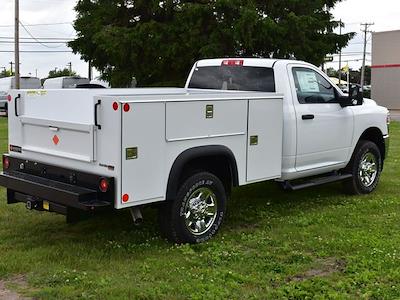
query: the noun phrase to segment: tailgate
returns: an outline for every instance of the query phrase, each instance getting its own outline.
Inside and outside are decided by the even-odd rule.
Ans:
[[[90,162],[95,160],[95,150],[94,143],[95,133],[94,126],[87,124],[66,122],[28,117],[20,117],[21,125],[21,132],[22,138],[21,145],[25,152],[33,152],[68,158],[78,160]]]
[[[95,102],[93,96],[93,92],[56,90],[52,91],[40,90],[33,91],[18,91],[18,94],[13,94],[13,102],[10,108],[9,117],[9,137],[10,147],[14,146],[18,149],[22,149],[25,154],[32,158],[35,154],[51,156],[70,159],[85,162],[92,162],[96,160],[96,127],[94,124]]]

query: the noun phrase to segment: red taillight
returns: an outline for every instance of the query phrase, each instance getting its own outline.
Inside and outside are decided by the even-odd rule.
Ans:
[[[117,102],[113,102],[113,106],[112,104],[114,110],[117,111],[119,107],[119,104]]]
[[[8,101],[10,102],[12,99],[11,95],[8,95],[7,98]]]
[[[9,158],[6,156],[4,156],[3,159],[3,169],[8,169],[10,165]]]
[[[124,112],[129,112],[130,108],[130,105],[127,103],[126,102],[123,106],[123,107]]]
[[[100,191],[104,193],[108,191],[109,187],[109,182],[105,179],[104,178],[100,180],[99,187]]]
[[[243,66],[244,62],[244,60],[223,60],[222,63],[223,66]]]

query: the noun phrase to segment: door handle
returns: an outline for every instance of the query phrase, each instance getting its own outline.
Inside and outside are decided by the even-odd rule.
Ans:
[[[312,120],[316,117],[312,114],[308,114],[306,115],[302,115],[302,119],[305,120]]]

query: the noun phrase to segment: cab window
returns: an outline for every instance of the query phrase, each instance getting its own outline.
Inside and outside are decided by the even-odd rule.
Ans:
[[[296,67],[292,69],[295,85],[296,90],[299,103],[304,104],[310,104],[333,103],[337,103],[337,99],[335,89],[324,77],[317,72],[311,69],[307,68]]]

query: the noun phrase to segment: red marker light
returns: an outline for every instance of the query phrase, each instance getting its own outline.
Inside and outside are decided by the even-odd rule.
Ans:
[[[123,106],[123,107],[124,112],[129,112],[130,108],[130,105],[127,103],[126,102]]]
[[[223,60],[221,65],[224,66],[243,66],[244,62],[244,60]]]
[[[99,187],[100,191],[104,193],[108,191],[109,185],[108,181],[107,180],[103,178],[103,179],[100,180]]]
[[[117,102],[113,102],[113,104],[112,105],[114,110],[117,111],[119,107],[119,104]]]
[[[9,96],[8,94],[7,99],[10,103],[12,99],[11,95],[10,94]]]
[[[3,156],[3,169],[8,169],[10,165],[9,158],[7,156]]]
[[[122,201],[124,202],[128,202],[129,200],[129,195],[128,194],[124,194],[122,197]]]

